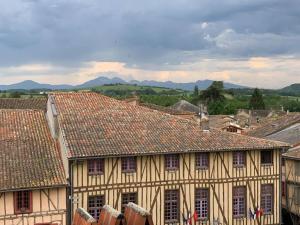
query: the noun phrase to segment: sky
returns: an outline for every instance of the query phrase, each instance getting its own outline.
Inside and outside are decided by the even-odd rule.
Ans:
[[[154,0],[148,1],[130,0],[0,0],[0,84],[9,84],[31,79],[39,82],[55,84],[78,84],[100,76],[112,77],[117,76],[126,80],[150,80],[184,82],[208,79],[225,81],[259,88],[279,88],[294,83],[300,83],[300,0]]]

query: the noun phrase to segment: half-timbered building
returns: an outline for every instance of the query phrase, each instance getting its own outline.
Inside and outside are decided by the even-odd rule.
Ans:
[[[0,109],[0,177],[0,225],[66,225],[66,189],[67,184],[60,154],[57,143],[51,136],[48,126],[44,110],[8,110]]]
[[[283,208],[287,211],[289,219],[296,225],[300,224],[300,148],[299,146],[289,150],[289,151],[283,154],[284,165],[283,170],[284,175],[283,177],[282,188]]]
[[[281,206],[281,152],[289,146],[284,143],[256,138],[207,128],[194,121],[161,112],[140,106],[136,106],[94,93],[54,93],[49,95],[47,115],[52,134],[59,141],[61,150],[64,157],[64,164],[70,184],[70,215],[72,216],[76,208],[82,207],[98,220],[102,205],[108,204],[121,211],[125,210],[125,205],[129,202],[135,203],[150,211],[153,216],[153,222],[158,225],[169,224],[182,224],[194,217],[196,224],[251,225],[270,225],[280,224]]]

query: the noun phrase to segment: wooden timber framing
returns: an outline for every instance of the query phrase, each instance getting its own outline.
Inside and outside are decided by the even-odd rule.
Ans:
[[[51,224],[60,225],[66,225],[66,211],[67,213],[66,204],[66,187],[52,187],[54,188],[42,189],[38,189],[32,190],[32,213],[26,214],[15,214],[14,209],[14,192],[2,192],[0,195],[0,225],[31,225],[47,223]]]
[[[114,206],[117,210],[121,210],[121,197],[122,193],[136,192],[138,195],[138,200],[137,204],[152,212],[154,224],[160,225],[164,225],[164,196],[165,190],[178,190],[180,197],[179,203],[180,209],[180,215],[178,223],[173,224],[183,224],[182,214],[186,215],[195,211],[195,190],[198,188],[209,188],[209,221],[196,222],[199,224],[212,224],[212,222],[217,220],[223,225],[271,225],[280,224],[280,178],[281,174],[280,163],[281,149],[273,149],[273,165],[262,165],[261,162],[260,150],[255,150],[247,151],[246,156],[246,163],[245,167],[237,168],[233,166],[232,151],[216,152],[210,152],[209,157],[209,166],[208,170],[195,168],[195,153],[181,153],[179,159],[179,166],[178,170],[172,171],[165,170],[165,162],[164,155],[137,156],[137,169],[135,173],[122,173],[120,158],[104,158],[104,173],[101,175],[88,175],[88,160],[81,159],[73,162],[70,169],[72,177],[71,181],[74,202],[72,208],[75,209],[79,207],[88,208],[88,196],[105,195],[106,204]],[[262,217],[257,220],[251,220],[248,215],[249,208],[253,209],[261,204],[261,194],[260,190],[262,184],[273,184],[274,195],[273,198],[273,213]],[[246,203],[246,217],[237,219],[233,218],[232,205],[232,189],[236,186],[245,186],[247,190]]]
[[[285,159],[285,165],[283,169],[285,171],[283,171],[285,183],[284,182],[285,188],[285,195],[281,198],[283,199],[282,204],[283,208],[285,208],[290,214],[291,218],[295,225],[300,223],[300,218],[300,173],[295,171],[299,170],[299,165],[297,168],[297,164],[300,164],[300,159],[286,158]]]

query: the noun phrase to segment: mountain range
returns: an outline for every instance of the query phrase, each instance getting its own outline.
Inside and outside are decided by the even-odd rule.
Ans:
[[[208,87],[212,84],[213,80],[200,80],[193,82],[180,83],[169,81],[162,82],[150,80],[139,81],[135,80],[127,81],[117,77],[109,78],[101,76],[95,79],[86,82],[79,85],[69,85],[67,84],[55,85],[39,83],[31,80],[26,80],[19,83],[12,84],[8,85],[0,85],[0,90],[26,90],[35,89],[44,90],[42,89],[59,90],[70,89],[91,88],[97,86],[112,84],[129,84],[143,86],[151,86],[167,88],[174,89],[180,89],[190,91],[194,89],[196,84],[200,90],[206,89]],[[224,89],[229,89],[248,88],[245,86],[238,85],[232,83],[224,82]]]

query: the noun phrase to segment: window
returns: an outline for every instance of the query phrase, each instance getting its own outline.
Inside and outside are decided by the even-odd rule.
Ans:
[[[164,211],[165,217],[165,222],[178,222],[179,218],[179,191],[177,190],[166,190],[165,193],[165,207]]]
[[[177,170],[179,167],[179,155],[177,154],[172,154],[168,155],[165,155],[165,166],[166,170]]]
[[[245,152],[233,152],[233,163],[234,167],[244,167],[246,163],[246,156]]]
[[[88,174],[91,175],[99,175],[104,173],[104,159],[98,159],[94,160],[89,160],[88,163]]]
[[[198,153],[195,155],[196,159],[195,157],[196,163],[196,168],[199,169],[208,169],[209,165],[209,153]]]
[[[261,164],[272,164],[273,162],[273,156],[272,151],[268,150],[264,150],[266,151],[261,151]]]
[[[31,213],[32,211],[32,192],[30,191],[20,191],[14,193],[14,206],[15,214]]]
[[[122,167],[122,172],[129,173],[136,172],[136,158],[134,157],[124,157],[126,158],[122,158],[122,163],[121,161]]]
[[[133,192],[135,193],[123,193],[122,196],[122,202],[121,200],[122,208],[122,213],[126,212],[125,211],[125,206],[130,202],[137,204],[138,204],[137,199],[137,193]]]
[[[300,176],[300,161],[296,161],[294,162],[295,164],[295,174],[296,176]]]
[[[198,215],[198,219],[202,220],[207,219],[208,219],[209,201],[209,189],[196,189],[195,192],[195,209]]]
[[[98,220],[100,215],[100,212],[104,204],[104,195],[99,195],[101,196],[89,196],[88,199],[88,211],[89,213],[94,219]]]
[[[264,211],[265,214],[272,214],[273,210],[273,185],[271,184],[266,184],[261,186],[261,207]]]
[[[233,215],[235,218],[244,217],[245,217],[246,213],[246,187],[242,186],[238,187],[234,187],[233,190]]]

